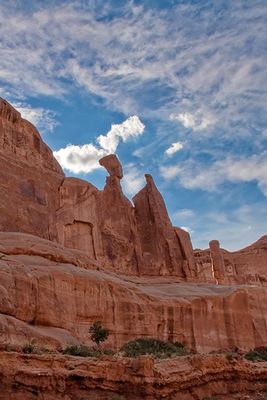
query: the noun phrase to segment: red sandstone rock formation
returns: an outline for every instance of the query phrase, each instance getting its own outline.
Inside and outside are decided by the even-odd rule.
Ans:
[[[88,256],[110,269],[127,275],[177,275],[184,279],[195,275],[190,240],[179,231],[186,243],[181,244],[178,232],[171,225],[164,202],[151,177],[147,177],[147,186],[134,198],[135,206],[124,196],[120,183],[123,174],[121,165],[115,155],[106,156],[100,160],[100,164],[106,168],[109,174],[104,190],[100,191],[88,182],[74,178],[65,178],[63,172],[54,158],[50,149],[45,145],[36,129],[28,122],[21,118],[20,114],[9,104],[1,98],[0,103],[0,166],[2,165],[0,176],[1,199],[0,206],[0,228],[4,231],[15,231],[31,233],[44,238],[57,241],[66,247],[84,251]]]
[[[52,152],[42,140],[37,130],[27,121],[21,118],[20,113],[15,110],[11,105],[4,100],[0,98],[0,230],[5,231],[17,231],[31,233],[44,238],[53,240],[56,239],[56,230],[53,222],[55,218],[55,212],[59,204],[58,190],[64,178],[64,175],[61,168],[53,156]]]
[[[225,266],[223,257],[222,253],[220,249],[220,245],[218,240],[213,240],[209,242],[210,252],[212,267],[215,279],[219,282],[223,282],[225,275]]]
[[[162,339],[183,341],[191,348],[204,351],[235,346],[248,348],[267,343],[264,315],[266,315],[266,293],[264,287],[267,277],[266,269],[267,241],[266,236],[242,251],[230,253],[220,248],[217,242],[212,242],[210,250],[193,252],[190,236],[183,230],[172,226],[162,197],[156,187],[151,176],[146,175],[147,185],[133,198],[134,206],[123,194],[120,182],[123,173],[118,159],[113,154],[103,158],[100,162],[109,172],[103,191],[99,190],[88,182],[74,178],[65,178],[61,169],[33,126],[22,118],[6,101],[0,100],[0,162],[2,166],[0,176],[0,222],[2,231],[26,232],[37,236],[29,236],[19,233],[0,233],[1,264],[0,303],[2,341],[18,342],[33,336],[42,340],[52,341],[60,346],[67,340],[86,341],[88,326],[94,320],[101,318],[111,331],[111,344],[116,347],[128,339],[138,336],[155,336]],[[197,286],[187,283],[181,281],[198,282]],[[247,286],[234,286],[238,284],[253,283]],[[232,286],[215,286],[224,283]]]
[[[99,164],[105,168],[108,172],[110,176],[115,176],[120,179],[122,179],[123,175],[122,167],[116,155],[112,154],[106,156],[99,160]]]
[[[29,235],[18,233],[0,233],[0,343],[26,343],[35,337],[39,344],[50,341],[59,348],[68,341],[89,343],[88,327],[96,320],[101,320],[111,333],[108,345],[117,348],[126,341],[139,336],[156,337],[166,340],[183,342],[190,348],[200,351],[207,351],[232,348],[236,346],[242,349],[248,349],[267,344],[267,332],[263,316],[267,314],[267,291],[262,287],[246,286],[240,287],[185,283],[175,283],[173,278],[131,278],[131,280],[106,272],[92,260],[79,251],[67,250],[55,243]]]
[[[140,274],[151,275],[176,275],[185,278],[186,272],[184,269],[184,261],[181,247],[168,215],[164,200],[154,184],[153,178],[149,175],[145,175],[147,184],[133,199],[135,207],[135,213],[137,222],[138,232],[140,239],[144,263],[140,267]]]
[[[251,363],[243,359],[229,360],[223,355],[198,355],[191,357],[184,357],[167,360],[155,360],[148,356],[132,359],[117,357],[104,356],[99,359],[90,358],[90,359],[55,354],[31,355],[22,355],[18,353],[0,352],[1,400],[79,400],[86,399],[90,400],[101,399],[106,400],[118,398],[130,400],[159,400],[164,399],[177,400],[201,400],[205,397],[223,400],[263,400],[266,392],[267,368],[266,363]]]
[[[231,283],[254,282],[258,284],[266,284],[266,246],[253,245],[239,252],[231,253],[220,249],[218,241],[211,241],[209,251],[193,252],[190,235],[181,229],[172,226],[162,197],[155,185],[151,176],[146,175],[147,184],[133,199],[134,205],[124,196],[120,183],[123,174],[121,164],[115,155],[108,155],[100,160],[100,164],[106,168],[109,174],[103,192],[88,182],[74,178],[66,178],[51,151],[43,141],[35,128],[28,122],[5,100],[0,99],[0,227],[1,231],[16,231],[29,233],[61,243],[66,247],[83,251],[92,259],[109,269],[127,275],[146,275],[150,276],[167,275],[177,276],[181,279],[191,281],[195,280],[218,283]],[[263,238],[260,243],[267,241]]]
[[[195,250],[194,253],[198,271],[197,274],[199,280],[204,280],[212,282],[232,284],[244,283],[262,285],[267,285],[267,236],[265,235],[253,244],[239,251],[231,252],[220,248],[219,242],[215,240],[210,242],[210,249],[204,250]]]

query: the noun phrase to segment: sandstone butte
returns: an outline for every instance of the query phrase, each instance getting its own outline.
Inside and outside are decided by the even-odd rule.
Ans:
[[[0,400],[63,399],[109,399],[107,393],[121,393],[128,399],[173,399],[188,400],[201,399],[208,394],[218,394],[220,399],[252,399],[256,392],[267,388],[267,363],[251,363],[242,359],[228,360],[222,355],[207,354],[237,348],[240,352],[267,345],[267,236],[263,236],[255,243],[239,251],[231,252],[220,248],[218,240],[212,240],[206,250],[193,250],[190,235],[181,228],[172,226],[164,201],[151,176],[146,174],[146,185],[130,202],[121,189],[122,167],[116,155],[108,155],[99,161],[108,173],[103,191],[81,179],[66,177],[60,166],[34,126],[23,118],[8,102],[0,98],[0,345]],[[87,329],[98,319],[111,333],[105,346],[116,350],[128,340],[140,337],[151,337],[173,342],[180,341],[197,355],[165,360],[154,360],[148,355],[135,360],[119,356],[85,359],[58,354],[31,355],[2,351],[8,347],[19,348],[33,340],[36,344],[57,350],[71,344],[83,343],[91,345]]]

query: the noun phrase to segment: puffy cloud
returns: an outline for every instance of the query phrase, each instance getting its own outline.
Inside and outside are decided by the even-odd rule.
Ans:
[[[71,172],[78,173],[88,173],[96,169],[100,168],[98,162],[101,157],[108,154],[105,150],[97,148],[92,144],[87,144],[80,146],[70,144],[66,147],[54,152],[54,155],[63,168]]]
[[[118,146],[120,141],[126,142],[130,139],[143,134],[145,126],[144,125],[137,116],[132,116],[120,124],[112,125],[110,131],[105,135],[98,136],[96,140],[99,146],[93,144],[75,145],[70,144],[66,147],[54,152],[54,155],[64,169],[76,173],[88,173],[101,167],[98,163],[100,158],[108,154],[116,152]]]
[[[129,138],[138,136],[143,134],[145,126],[144,125],[137,116],[130,116],[127,120],[120,124],[115,124],[111,126],[111,129],[105,136],[101,135],[97,138],[97,142],[98,142],[102,149],[106,150],[109,153],[114,153],[116,150],[120,140],[126,142]]]
[[[183,143],[178,141],[179,142],[172,143],[170,147],[167,149],[166,149],[165,153],[169,156],[175,155],[174,154],[182,149],[183,149],[184,146]]]

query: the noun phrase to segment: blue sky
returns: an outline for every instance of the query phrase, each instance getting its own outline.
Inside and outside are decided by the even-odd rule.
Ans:
[[[35,123],[44,139],[54,151],[67,175],[83,177],[102,189],[106,173],[97,163],[98,158],[114,150],[124,166],[123,188],[129,199],[144,185],[143,173],[151,173],[165,199],[173,224],[187,228],[191,235],[194,247],[206,247],[210,239],[219,239],[223,247],[234,250],[243,247],[267,232],[267,5],[266,0],[160,1],[36,1],[0,0],[0,95],[14,104],[26,118]]]

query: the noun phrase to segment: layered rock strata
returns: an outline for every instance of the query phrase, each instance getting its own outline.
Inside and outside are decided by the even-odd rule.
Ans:
[[[88,342],[88,327],[99,318],[111,332],[108,344],[117,349],[127,340],[142,336],[182,342],[189,348],[198,351],[208,351],[237,346],[244,350],[267,344],[267,296],[265,287],[267,280],[267,235],[251,246],[237,252],[229,252],[220,248],[219,241],[211,241],[209,250],[193,250],[189,234],[180,228],[172,226],[164,201],[151,176],[146,174],[146,185],[134,198],[132,203],[124,196],[121,185],[123,173],[120,162],[114,154],[104,157],[100,162],[108,171],[105,187],[101,190],[81,179],[65,177],[60,167],[34,127],[22,118],[13,107],[1,98],[0,103],[0,231],[0,343],[27,343],[33,338],[40,343],[47,343],[57,348],[63,347],[68,343]]]
[[[18,353],[0,352],[1,400],[61,400],[93,400],[97,399],[108,400],[117,398],[131,400],[159,400],[163,399],[176,400],[201,400],[205,398],[225,400],[251,400],[264,399],[266,394],[267,368],[266,363],[250,363],[241,358],[230,361],[223,355],[204,355],[189,357],[175,358],[171,360],[154,360],[148,356],[132,359],[106,356],[99,359],[90,359],[52,354],[40,355],[22,355]]]
[[[18,233],[0,233],[0,342],[13,344],[28,343],[33,337],[40,345],[45,341],[59,348],[69,343],[83,342],[90,344],[88,330],[90,325],[97,320],[101,320],[111,333],[107,346],[117,349],[128,340],[138,337],[155,337],[166,340],[183,342],[189,349],[205,352],[236,347],[246,350],[267,344],[267,295],[265,289],[254,285],[240,286],[199,284],[175,282],[173,278],[123,278],[113,273],[108,273],[92,259],[78,251],[66,250],[58,244],[30,235]]]

